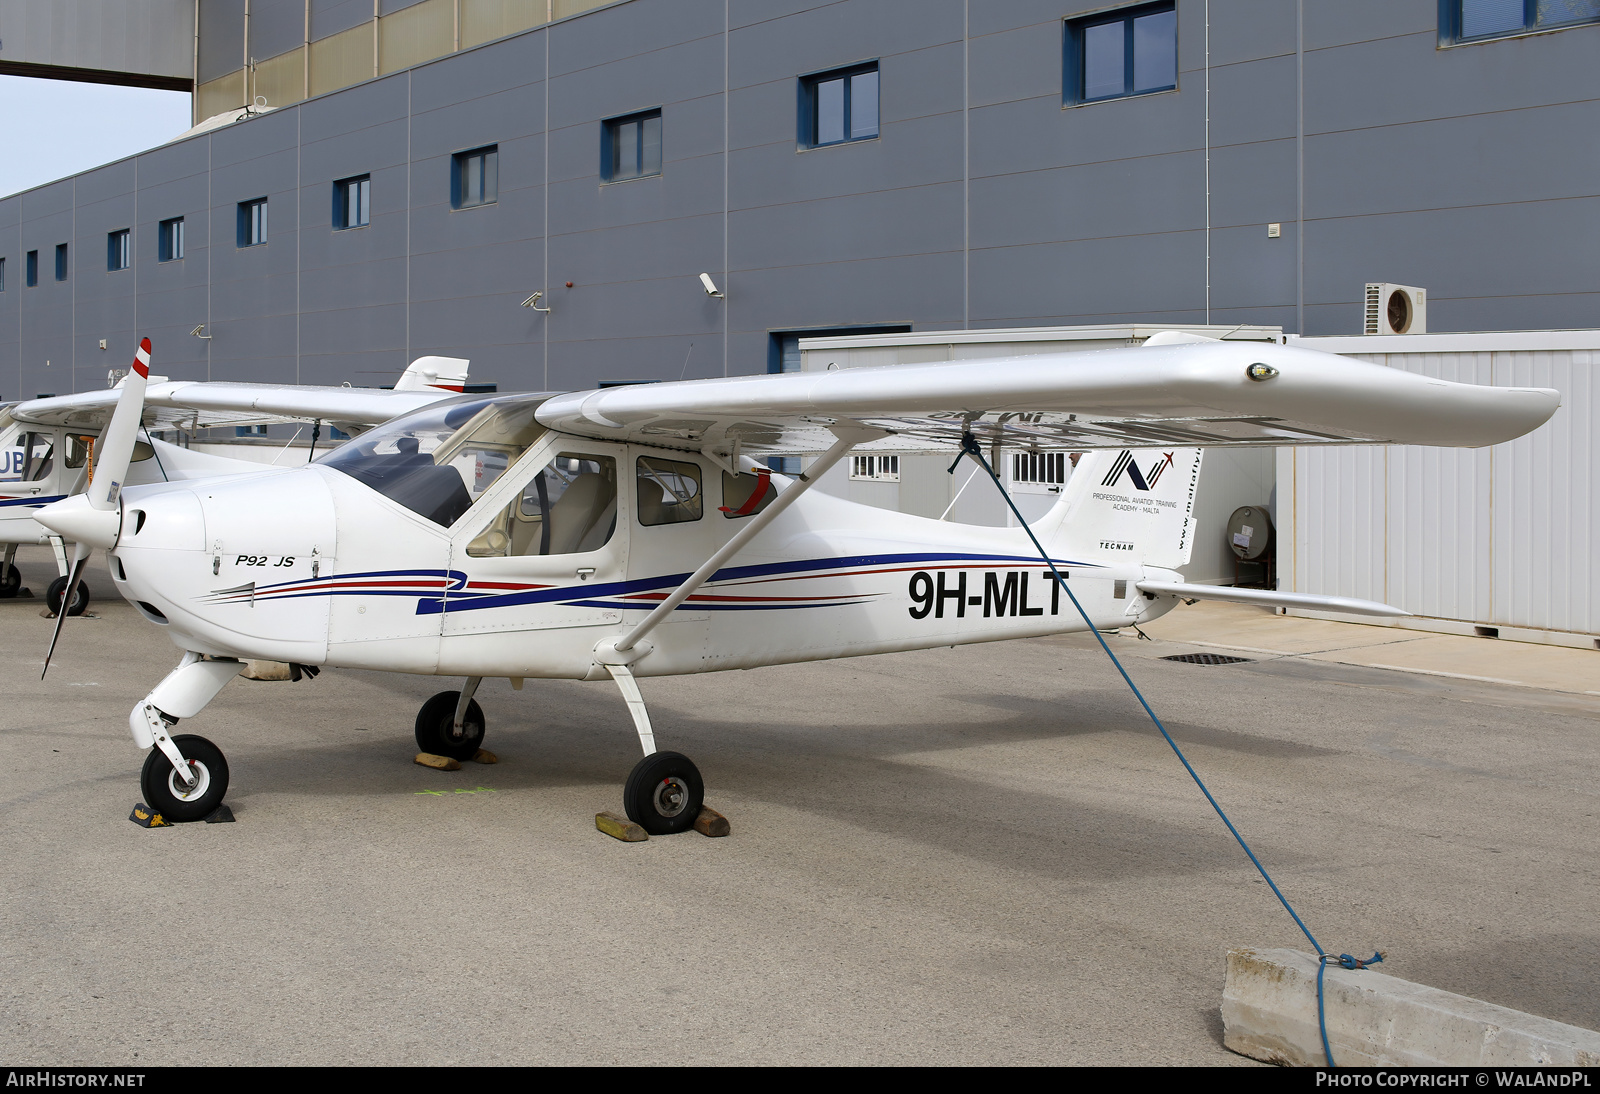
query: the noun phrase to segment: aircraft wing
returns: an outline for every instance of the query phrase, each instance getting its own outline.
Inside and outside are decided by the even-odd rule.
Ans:
[[[394,390],[184,381],[150,384],[145,401],[144,425],[151,429],[194,428],[263,424],[288,420],[323,421],[338,426],[371,426],[453,395],[451,391],[434,389]],[[44,425],[99,429],[109,422],[121,392],[117,388],[25,401],[13,407],[12,414],[17,420]]]
[[[536,417],[550,429],[600,439],[757,454],[822,452],[836,440],[828,426],[854,423],[891,434],[863,445],[863,450],[953,450],[967,429],[983,444],[1042,449],[1256,446],[1387,443],[1461,447],[1493,445],[1527,433],[1547,421],[1561,405],[1558,391],[1454,383],[1315,351],[1262,344],[1205,342],[948,363],[889,366],[627,386],[561,395],[544,402]]]

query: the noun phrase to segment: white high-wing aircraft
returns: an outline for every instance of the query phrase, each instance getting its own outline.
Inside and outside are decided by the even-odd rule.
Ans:
[[[0,541],[4,552],[0,567],[0,600],[16,596],[22,579],[13,561],[18,545],[51,543],[60,575],[47,590],[46,601],[51,612],[59,611],[68,571],[67,544],[31,519],[38,508],[82,491],[87,485],[99,436],[114,412],[124,380],[113,388],[0,406]],[[468,374],[468,360],[433,356],[418,358],[404,371],[392,391],[202,382],[167,382],[164,377],[150,377],[143,425],[152,429],[259,425],[299,419],[313,425],[313,449],[323,421],[352,433],[462,391]],[[135,445],[126,485],[204,478],[268,470],[270,465],[192,451],[147,435]],[[80,583],[69,607],[70,614],[81,614],[88,605],[87,588]]]
[[[129,728],[148,755],[140,782],[148,804],[171,820],[198,820],[221,803],[229,773],[221,750],[201,736],[170,734],[177,720],[195,717],[250,658],[467,678],[421,706],[415,733],[424,752],[470,759],[484,738],[485,718],[473,696],[483,677],[615,680],[645,753],[623,790],[628,815],[653,834],[692,826],[704,795],[699,769],[679,753],[658,751],[637,679],[1125,626],[1159,617],[1182,599],[1208,598],[1381,614],[1405,614],[1371,601],[1185,584],[1176,569],[1189,558],[1201,447],[1387,443],[1477,447],[1513,439],[1543,424],[1561,404],[1555,390],[1461,385],[1300,349],[1237,343],[1169,344],[1055,356],[667,383],[562,394],[456,397],[386,423],[303,467],[240,478],[122,487],[143,400],[148,341],[117,405],[89,491],[39,510],[36,519],[68,540],[109,549],[112,574],[123,596],[185,652],[179,665],[132,709]],[[982,453],[1003,446],[1088,452],[1053,509],[1029,529],[964,526],[890,512],[807,491],[851,449]],[[792,480],[755,465],[753,455],[819,452],[808,472]],[[1074,615],[1051,571],[1058,570],[1089,620]]]

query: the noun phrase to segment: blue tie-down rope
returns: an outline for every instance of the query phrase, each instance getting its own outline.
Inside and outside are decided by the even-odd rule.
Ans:
[[[961,440],[962,453],[971,456],[989,476],[1050,570],[1057,584],[1063,590],[1149,717],[1252,863],[1318,955],[1317,992],[1319,1030],[1328,1067],[1335,1068],[1327,1036],[1323,995],[1323,971],[1331,961],[1349,970],[1358,970],[1382,961],[1384,954],[1377,951],[1371,959],[1364,960],[1345,954],[1336,956],[1325,952],[1175,742],[1092,621],[1072,590],[1019,511],[998,476],[983,455],[973,435],[966,431]],[[959,456],[948,471],[952,473],[961,460]]]

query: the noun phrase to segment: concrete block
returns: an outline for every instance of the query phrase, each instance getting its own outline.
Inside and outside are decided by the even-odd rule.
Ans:
[[[1340,1066],[1558,1066],[1592,1067],[1600,1064],[1600,1033],[1410,982],[1372,970],[1350,971],[1330,964],[1324,978],[1326,1024],[1334,1062]],[[1243,1055],[1286,1066],[1326,1066],[1318,1025],[1316,992],[1317,958],[1291,949],[1262,950],[1236,949],[1229,951],[1222,1009],[1226,1047]]]

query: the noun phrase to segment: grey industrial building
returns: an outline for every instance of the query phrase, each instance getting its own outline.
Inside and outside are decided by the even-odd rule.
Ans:
[[[1593,73],[1600,42],[1595,0],[1197,0],[1102,7],[1035,0],[627,0],[562,17],[574,5],[512,0],[200,0],[192,53],[198,115],[257,93],[271,110],[0,201],[0,397],[97,388],[141,334],[154,339],[158,372],[175,377],[378,385],[425,352],[471,357],[474,377],[506,390],[757,372],[781,366],[783,335],[812,330],[1001,328],[1108,322],[1262,324],[1308,335],[1359,334],[1366,282],[1424,286],[1431,331],[1593,327],[1600,316],[1600,99]],[[433,19],[434,44],[396,22],[410,12]],[[519,21],[533,26],[475,46],[462,28],[486,34]],[[1104,45],[1126,34],[1126,71]],[[399,60],[442,50],[444,55],[389,71]],[[318,82],[359,81],[317,95]]]

